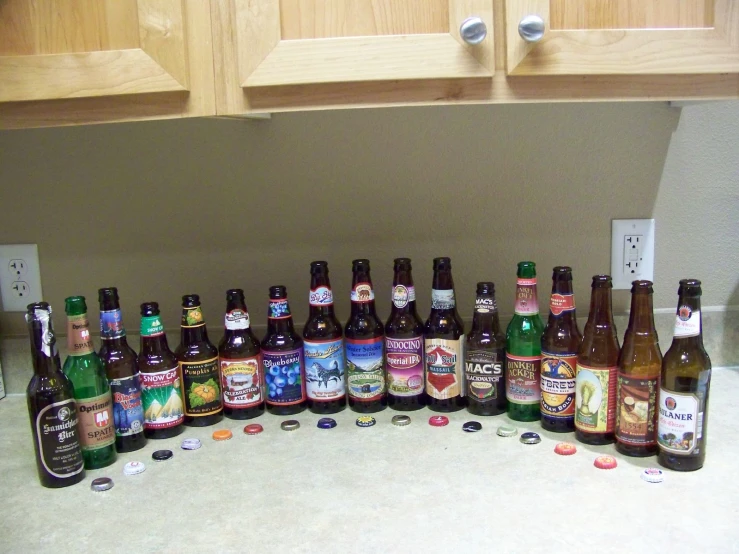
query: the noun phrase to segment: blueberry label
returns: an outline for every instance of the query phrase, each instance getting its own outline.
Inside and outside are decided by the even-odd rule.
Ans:
[[[348,392],[351,397],[361,401],[371,401],[380,399],[385,390],[385,383],[383,353],[383,336],[371,339],[346,339],[347,376]]]
[[[274,405],[292,405],[304,401],[306,397],[304,374],[303,349],[297,349],[292,351],[262,351],[262,360],[267,388],[267,403]]]
[[[308,398],[317,401],[329,401],[341,398],[346,395],[345,378],[345,362],[343,342],[341,338],[322,342],[304,340],[304,352],[306,379],[306,391]]]
[[[109,382],[113,399],[113,413],[115,432],[117,437],[131,436],[143,432],[144,417],[144,413],[141,396],[141,391],[139,374],[127,378],[110,380]]]

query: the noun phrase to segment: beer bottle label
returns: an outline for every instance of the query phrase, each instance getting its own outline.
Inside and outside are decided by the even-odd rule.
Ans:
[[[505,384],[503,380],[504,375],[505,353],[504,347],[492,350],[467,349],[464,356],[465,360],[465,373],[467,394],[481,404],[485,404],[495,402],[505,394]]]
[[[170,428],[182,424],[184,420],[184,410],[180,387],[179,366],[166,370],[152,373],[140,372],[142,392],[142,401],[144,412],[144,425],[145,429],[153,430]]]
[[[385,391],[385,384],[383,352],[383,336],[370,339],[346,339],[347,377],[348,394],[356,400],[368,402],[381,399]]]
[[[270,299],[268,309],[268,319],[286,319],[291,317],[290,307],[287,299]]]
[[[99,396],[81,399],[75,399],[77,408],[80,440],[83,451],[92,451],[112,445],[115,441],[115,431],[113,426],[112,405],[112,398],[109,391]]]
[[[201,326],[205,324],[201,308],[199,305],[194,307],[183,307],[183,311],[182,315],[181,324],[182,327],[197,327]]]
[[[218,356],[207,360],[192,362],[179,362],[180,369],[182,377],[181,381],[182,393],[184,401],[184,412],[185,416],[201,417],[217,413],[222,411]]]
[[[369,302],[374,300],[374,292],[371,283],[357,283],[352,289],[350,294],[350,298],[352,302],[363,303]]]
[[[541,399],[540,375],[541,365],[541,356],[520,356],[506,353],[506,368],[507,372],[506,395],[509,402],[516,404],[523,404],[528,405],[539,404]]]
[[[706,391],[704,385],[697,394],[679,393],[661,388],[659,393],[658,442],[661,449],[673,454],[688,456],[700,454],[701,439],[703,435]]]
[[[535,276],[534,278],[517,278],[516,297],[514,312],[518,315],[531,315],[539,313],[537,290],[537,280]]]
[[[143,336],[158,336],[164,334],[164,329],[159,315],[155,315],[153,316],[144,316],[141,318],[140,333]]]
[[[120,338],[126,335],[122,320],[122,315],[120,309],[108,311],[100,311],[100,327],[101,339],[111,339]]]
[[[655,411],[657,400],[659,377],[649,378],[634,377],[618,372],[618,404],[616,430],[616,437],[619,442],[629,445],[638,446],[652,446],[656,444]]]
[[[333,297],[332,290],[325,286],[320,286],[315,289],[311,289],[309,293],[309,304],[312,306],[329,306],[333,304]]]
[[[426,392],[434,399],[448,399],[463,395],[463,386],[464,380],[462,347],[463,339],[453,340],[434,338],[428,338],[424,340],[425,352],[426,382]]]
[[[67,316],[67,343],[70,356],[79,356],[89,354],[94,351],[94,347],[90,333],[89,326],[89,321],[86,314],[81,315]]]
[[[84,463],[81,451],[78,430],[78,418],[74,399],[67,399],[44,407],[40,410],[35,419],[36,435],[40,460],[45,470],[51,475],[57,478],[67,478],[79,474],[83,469]]]
[[[240,309],[235,309],[225,313],[224,323],[226,330],[244,330],[250,328],[250,320],[248,312]]]
[[[304,374],[303,348],[290,351],[262,351],[262,362],[267,388],[267,404],[283,406],[297,404],[304,401],[306,397]]]
[[[613,433],[615,428],[617,393],[617,383],[618,367],[594,367],[582,365],[578,362],[576,370],[576,400],[575,425],[578,430],[585,433]]]
[[[488,313],[495,312],[497,309],[496,299],[488,296],[478,296],[476,298],[474,311],[477,313],[487,314]]]
[[[144,428],[144,411],[142,403],[140,381],[139,374],[129,377],[109,380],[113,402],[113,414],[115,433],[117,437],[122,437],[135,435],[143,432]]]
[[[414,286],[407,286],[400,284],[393,286],[392,297],[392,301],[395,307],[400,308],[404,308],[411,302],[416,301]]]
[[[307,397],[315,401],[328,401],[340,399],[346,395],[345,378],[345,362],[343,340],[339,338],[326,341],[304,341],[304,353],[306,380],[306,391]]]
[[[564,313],[573,312],[575,309],[574,294],[568,294],[552,293],[550,299],[550,313],[556,317],[560,317]]]
[[[701,317],[700,310],[694,312],[688,305],[683,305],[679,307],[676,317],[674,332],[674,337],[688,337],[699,336],[701,333]]]
[[[387,366],[388,393],[400,397],[410,397],[422,394],[424,386],[424,342],[422,336],[408,338],[394,338],[386,337],[385,342]]]
[[[541,370],[541,412],[542,416],[555,419],[566,419],[573,420],[575,413],[575,402],[577,353],[555,354],[542,351]]]
[[[432,309],[446,310],[455,308],[455,297],[453,289],[444,289],[440,290],[436,289],[432,289]]]
[[[239,359],[228,359],[220,358],[220,372],[224,406],[236,409],[242,409],[256,406],[263,402],[260,355]]]

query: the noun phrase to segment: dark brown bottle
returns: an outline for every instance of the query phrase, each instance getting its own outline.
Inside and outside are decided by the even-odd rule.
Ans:
[[[393,409],[401,411],[411,411],[420,409],[427,404],[427,396],[424,390],[424,369],[423,324],[417,312],[415,289],[412,274],[411,258],[396,258],[394,262],[394,272],[391,313],[385,326],[385,351],[387,372],[388,406]]]
[[[242,289],[229,289],[226,294],[225,332],[218,348],[223,406],[223,414],[230,419],[242,420],[254,418],[264,413],[265,407],[261,359],[260,354],[260,343],[251,330],[249,317]]]
[[[28,305],[26,317],[29,331],[34,374],[27,388],[27,402],[31,425],[39,479],[43,487],[54,488],[65,487],[80,482],[85,476],[84,463],[79,436],[77,411],[73,393],[72,383],[62,371],[51,319],[51,308],[46,302],[41,302]]]
[[[490,282],[477,282],[476,299],[471,330],[467,336],[464,350],[465,368],[465,381],[467,389],[467,410],[472,414],[486,416],[505,413],[507,406],[505,372],[506,350],[506,337],[500,327],[494,284]]]
[[[616,417],[618,358],[620,350],[616,327],[613,320],[611,295],[612,283],[610,275],[597,275],[592,277],[592,287],[589,316],[585,326],[583,340],[578,354],[576,384],[575,437],[585,444],[599,445],[613,443]]]
[[[267,333],[261,344],[263,370],[267,386],[266,406],[268,412],[275,415],[290,415],[299,413],[305,410],[307,404],[306,400],[305,371],[303,353],[303,340],[295,331],[288,301],[286,286],[271,286],[269,290],[268,326]]]
[[[335,315],[333,304],[333,295],[330,282],[327,261],[315,261],[310,264],[311,280],[309,298],[309,316],[303,331],[307,403],[309,411],[319,414],[329,414],[339,412],[346,408],[345,361],[342,327]]]
[[[426,391],[428,396],[428,405],[431,410],[441,412],[451,412],[460,410],[465,407],[465,399],[463,395],[465,391],[463,363],[464,329],[463,323],[456,309],[455,297],[450,258],[442,257],[433,259],[432,305],[430,314],[424,326],[425,370]]]
[[[147,441],[144,432],[144,411],[141,398],[141,389],[137,355],[127,342],[126,333],[122,320],[118,294],[115,287],[99,289],[101,344],[98,354],[103,364],[112,393],[116,451],[120,453],[136,451],[144,447]]]
[[[351,315],[345,327],[347,368],[348,404],[353,411],[361,413],[373,413],[383,410],[387,405],[387,397],[384,352],[384,326],[376,314],[373,287],[370,275],[370,264],[368,259],[357,259],[352,262],[353,275],[351,297]]]
[[[182,296],[181,342],[175,352],[181,372],[181,387],[184,404],[184,424],[188,426],[199,427],[213,425],[223,419],[223,407],[221,397],[218,352],[215,346],[209,341],[205,322],[202,313],[199,296],[195,294]]]
[[[574,430],[575,406],[575,392],[577,356],[582,339],[577,323],[572,281],[572,269],[567,266],[558,266],[553,269],[549,317],[541,341],[542,360],[541,365],[541,399],[540,406],[542,427],[547,430],[557,432],[569,432]]]

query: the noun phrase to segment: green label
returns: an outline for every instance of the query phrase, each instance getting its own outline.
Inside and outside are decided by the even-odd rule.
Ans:
[[[220,412],[222,408],[218,356],[208,360],[193,362],[179,362],[182,375],[182,388],[185,411],[185,415],[194,417],[210,415]]]
[[[183,307],[183,312],[182,317],[181,326],[186,327],[193,327],[203,325],[204,321],[200,305],[195,307],[189,308]]]
[[[143,316],[141,319],[141,326],[140,330],[142,336],[154,336],[158,335],[163,334],[164,330],[159,314],[152,316]]]

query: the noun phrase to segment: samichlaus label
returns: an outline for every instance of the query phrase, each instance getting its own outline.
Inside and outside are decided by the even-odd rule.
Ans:
[[[46,470],[53,476],[59,478],[64,478],[79,474],[83,469],[83,458],[79,447],[78,420],[74,400],[68,399],[45,406],[38,414],[35,421],[38,446],[41,462]]]

